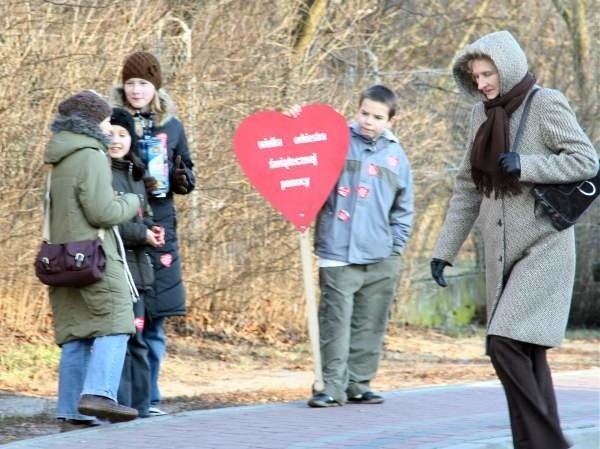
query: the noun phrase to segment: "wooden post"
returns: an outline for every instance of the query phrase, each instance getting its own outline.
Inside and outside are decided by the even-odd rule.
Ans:
[[[309,339],[310,340],[313,358],[313,364],[315,380],[313,386],[314,392],[322,392],[324,388],[324,384],[322,374],[322,368],[319,337],[319,329],[317,307],[317,302],[314,283],[312,265],[312,254],[308,230],[299,233],[303,275]]]

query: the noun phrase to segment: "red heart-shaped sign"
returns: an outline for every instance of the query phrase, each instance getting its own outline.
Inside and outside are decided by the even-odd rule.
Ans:
[[[290,118],[278,112],[269,111],[256,113],[244,119],[235,132],[233,140],[234,149],[240,165],[252,184],[269,202],[301,231],[305,231],[316,216],[332,189],[342,169],[348,148],[349,140],[349,131],[345,118],[325,104],[314,104],[303,107],[298,118]]]

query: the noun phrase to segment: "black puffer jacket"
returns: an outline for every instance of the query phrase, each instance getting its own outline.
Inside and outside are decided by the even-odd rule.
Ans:
[[[137,289],[146,292],[150,292],[154,282],[154,274],[150,258],[147,251],[150,247],[146,243],[146,234],[149,227],[154,225],[151,216],[151,211],[147,201],[144,184],[141,180],[135,182],[132,172],[133,166],[132,162],[120,159],[112,159],[111,165],[113,178],[112,182],[113,188],[118,196],[128,193],[133,193],[139,196],[141,206],[140,210],[133,219],[119,225],[119,229],[127,255],[126,259]]]
[[[155,279],[153,292],[144,297],[148,315],[151,319],[156,317],[186,315],[186,302],[184,285],[182,277],[182,262],[180,256],[177,228],[177,220],[173,194],[189,194],[195,187],[195,177],[190,153],[183,124],[175,115],[174,106],[170,97],[164,90],[160,88],[158,96],[163,112],[156,114],[151,121],[150,134],[154,136],[160,136],[166,142],[169,166],[170,189],[164,198],[151,197],[149,199],[154,221],[165,229],[165,245],[161,247],[148,249],[154,269]],[[187,191],[181,191],[175,184],[173,176],[175,168],[174,164],[176,157],[180,156],[188,183]],[[116,87],[111,93],[111,103],[115,106],[124,108],[135,115],[137,112],[128,108],[123,87]],[[142,137],[144,125],[148,125],[148,121],[135,116],[137,136]]]

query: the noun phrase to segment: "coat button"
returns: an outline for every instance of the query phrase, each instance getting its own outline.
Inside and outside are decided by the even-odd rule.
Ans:
[[[500,218],[497,223],[498,226],[502,226],[502,221]]]
[[[504,261],[503,260],[503,258],[501,255],[498,260],[500,262]]]

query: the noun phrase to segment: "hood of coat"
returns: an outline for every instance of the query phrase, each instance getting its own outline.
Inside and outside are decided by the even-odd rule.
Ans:
[[[478,100],[487,99],[478,89],[473,81],[467,62],[475,55],[489,57],[494,63],[499,71],[500,85],[500,96],[504,95],[523,79],[528,70],[528,63],[525,53],[515,38],[507,31],[499,31],[484,36],[468,45],[457,54],[453,63],[453,76],[460,89],[468,95]]]
[[[53,135],[46,147],[44,158],[45,163],[56,164],[71,154],[83,148],[94,148],[105,152],[109,141],[107,137],[103,135],[99,127],[95,124],[89,122],[75,115],[65,116],[58,114],[54,119],[50,126]]]
[[[158,90],[158,98],[163,112],[157,113],[156,118],[157,121],[156,126],[161,127],[165,125],[171,118],[175,117],[175,106],[173,101],[170,96],[163,88]],[[135,110],[128,107],[123,86],[119,86],[112,89],[109,96],[109,102],[114,107],[119,107],[128,110],[132,115],[135,114]]]

